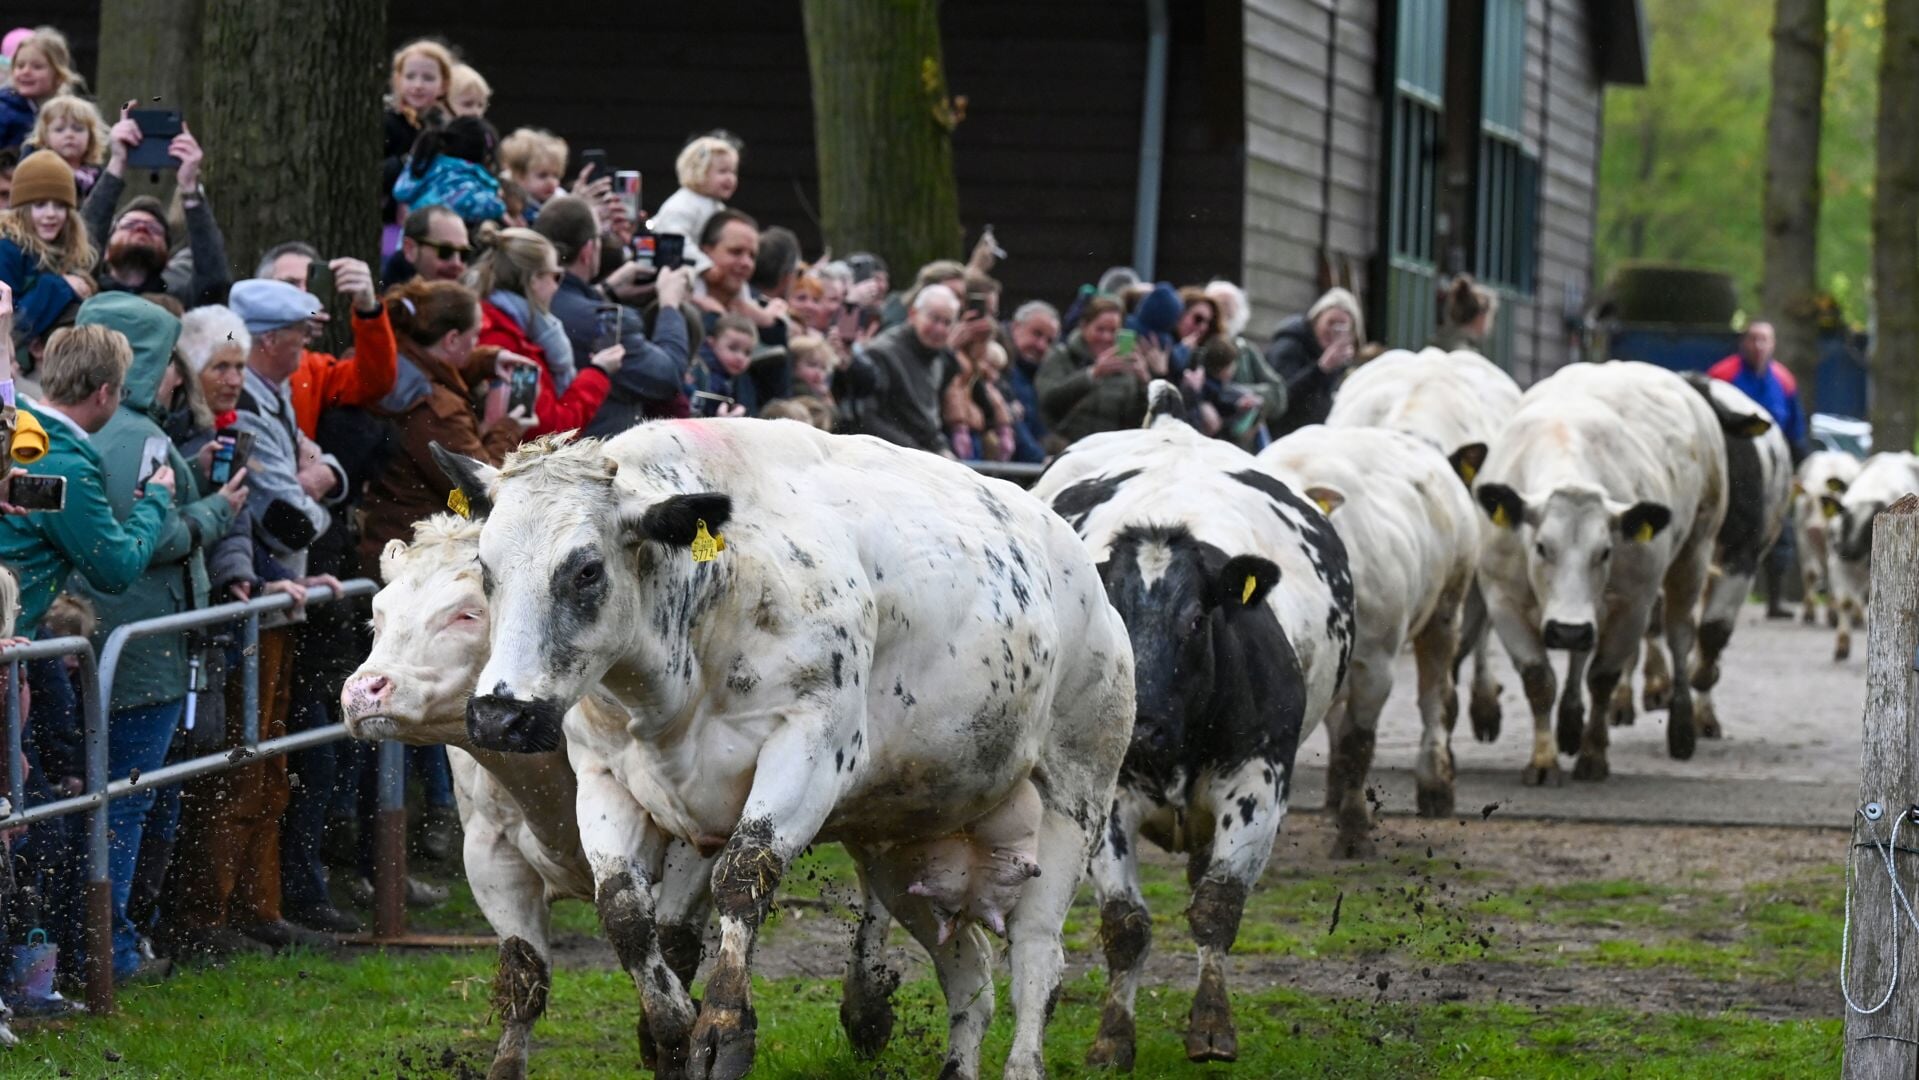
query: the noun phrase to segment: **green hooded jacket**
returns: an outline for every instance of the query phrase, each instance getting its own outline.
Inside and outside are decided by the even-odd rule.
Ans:
[[[234,512],[217,492],[202,497],[191,464],[179,454],[157,421],[165,415],[155,398],[181,330],[180,321],[158,305],[129,293],[110,292],[94,297],[80,307],[77,325],[100,325],[125,333],[134,352],[119,411],[91,440],[101,460],[107,500],[122,521],[132,512],[146,441],[157,438],[166,443],[167,460],[176,478],[177,496],[158,537],[146,571],[132,587],[117,595],[102,594],[77,578],[73,586],[92,601],[100,616],[95,648],[102,648],[109,633],[122,624],[204,606],[209,592],[201,546],[217,541],[227,530]],[[163,634],[128,643],[118,667],[109,708],[120,710],[179,700],[186,696],[188,667],[185,634]]]

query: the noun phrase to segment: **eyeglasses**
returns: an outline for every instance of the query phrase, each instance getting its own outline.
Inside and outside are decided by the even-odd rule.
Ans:
[[[163,227],[156,223],[143,219],[125,219],[120,223],[119,228],[129,232],[157,236],[164,236],[165,232]]]
[[[440,259],[446,260],[458,259],[464,262],[472,253],[472,249],[468,247],[442,243],[423,243],[424,246],[434,251]]]

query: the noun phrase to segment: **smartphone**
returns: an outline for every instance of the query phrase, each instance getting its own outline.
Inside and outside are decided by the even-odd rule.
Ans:
[[[331,304],[334,291],[334,281],[330,265],[325,260],[314,260],[309,264],[306,291],[317,298],[323,309]]]
[[[509,377],[509,389],[507,407],[509,412],[523,408],[525,416],[534,416],[539,383],[539,372],[537,368],[523,365],[516,365],[511,370]]]
[[[127,116],[140,127],[142,141],[128,152],[127,165],[135,169],[166,170],[178,169],[180,161],[168,152],[171,141],[183,131],[182,113],[177,109],[132,109]]]
[[[596,318],[598,329],[592,346],[595,353],[619,344],[621,319],[619,306],[612,304],[596,305]]]
[[[1131,356],[1135,351],[1137,335],[1135,331],[1130,329],[1121,329],[1116,333],[1114,349],[1117,356]]]
[[[154,436],[146,439],[143,444],[140,468],[138,475],[142,483],[167,462],[168,456],[169,440],[164,436]]]
[[[588,177],[589,182],[605,177],[609,174],[608,157],[606,150],[602,148],[590,148],[582,150],[581,163],[583,169],[587,166],[592,166],[592,172]]]
[[[659,268],[656,259],[657,237],[650,232],[636,231],[629,244],[632,259],[644,269],[651,271]]]
[[[1234,422],[1231,430],[1235,436],[1244,436],[1260,419],[1260,411],[1255,409],[1247,408],[1242,413]]]
[[[249,432],[228,429],[216,434],[216,447],[209,469],[209,478],[214,485],[223,486],[230,481],[233,474],[245,466],[253,446],[254,436]]]
[[[13,478],[11,482],[11,501],[13,505],[23,509],[38,511],[59,511],[64,509],[66,477],[54,475],[21,475]]]
[[[986,317],[988,313],[987,302],[987,297],[981,294],[970,293],[965,296],[962,318],[968,320]]]
[[[705,391],[695,390],[691,396],[699,403],[694,406],[698,411],[699,415],[709,417],[713,415],[717,406],[724,405],[730,406],[736,404],[735,399],[730,397]]]
[[[655,246],[653,255],[655,267],[660,270],[677,269],[684,264],[685,237],[681,234],[663,233],[652,235]]]
[[[632,170],[620,170],[613,174],[612,190],[626,212],[628,220],[638,222],[640,209],[641,187],[642,176],[640,172]]]

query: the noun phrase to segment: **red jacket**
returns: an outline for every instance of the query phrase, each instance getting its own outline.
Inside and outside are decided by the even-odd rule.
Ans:
[[[544,350],[532,340],[512,317],[489,302],[482,300],[482,322],[479,345],[492,345],[536,361],[540,366],[540,380],[535,409],[537,423],[523,435],[527,439],[562,431],[584,429],[594,416],[611,389],[610,379],[603,370],[590,364],[581,365],[566,393],[556,396]]]
[[[1713,364],[1707,371],[1708,377],[1725,382],[1733,382],[1744,367],[1744,359],[1739,353],[1734,353]],[[1796,379],[1784,365],[1775,360],[1770,363],[1770,372],[1777,377],[1788,394],[1797,394]]]
[[[383,306],[374,317],[362,317],[357,311],[351,316],[355,346],[348,358],[310,351],[303,352],[299,367],[289,379],[290,396],[298,425],[308,438],[316,438],[318,421],[323,410],[340,405],[365,406],[377,403],[393,389],[397,376],[396,343]]]

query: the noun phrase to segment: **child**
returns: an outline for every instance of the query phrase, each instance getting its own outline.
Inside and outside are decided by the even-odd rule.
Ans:
[[[695,254],[694,246],[712,215],[722,210],[736,191],[741,150],[736,143],[711,135],[695,138],[681,152],[676,161],[676,173],[681,186],[663,204],[649,223],[651,232],[679,234],[686,237],[689,255]]]
[[[490,85],[476,69],[464,63],[456,63],[451,71],[448,98],[453,117],[483,118],[490,104],[491,92]]]
[[[483,119],[461,117],[441,127],[427,129],[420,136],[392,190],[394,198],[404,204],[419,206],[440,204],[454,211],[471,227],[503,217],[507,209],[500,193],[500,181],[491,166],[498,140],[494,129]]]
[[[28,156],[15,170],[10,209],[0,214],[0,277],[13,291],[15,339],[31,341],[45,333],[68,308],[92,295],[96,287],[90,273],[96,254],[77,206],[78,198],[71,168],[55,153],[44,149]]]
[[[728,314],[719,317],[688,373],[688,394],[693,415],[712,417],[741,417],[753,415],[758,407],[757,388],[748,371],[759,334],[751,321],[740,315]],[[731,403],[696,395],[703,393],[731,399]]]
[[[514,131],[499,144],[500,163],[507,179],[518,185],[525,192],[527,200],[522,214],[529,226],[535,221],[540,207],[559,193],[561,176],[570,150],[564,140],[545,130],[523,127]]]
[[[949,447],[960,460],[1010,460],[1014,447],[1011,415],[997,386],[998,375],[1006,366],[1006,354],[998,343],[989,341],[978,365],[970,360],[962,350],[950,353],[953,370],[941,394],[941,419],[947,433]]]
[[[402,47],[393,54],[383,130],[382,256],[390,254],[400,243],[400,224],[406,211],[390,194],[415,143],[425,131],[443,124],[447,118],[446,96],[455,60],[450,51],[438,42],[421,38]]]
[[[33,131],[36,115],[42,103],[61,93],[81,90],[85,84],[73,70],[68,44],[64,36],[52,27],[42,26],[18,46],[13,55],[9,84],[0,90],[0,148],[19,147]]]
[[[60,94],[50,99],[40,107],[31,143],[34,148],[50,150],[59,155],[73,170],[78,194],[83,201],[96,181],[106,158],[108,146],[108,129],[94,104],[73,94]]]
[[[1202,419],[1201,430],[1247,447],[1260,444],[1264,432],[1257,426],[1264,402],[1259,396],[1232,382],[1235,375],[1239,354],[1237,347],[1224,337],[1213,337],[1200,347],[1198,358],[1205,375],[1199,394],[1199,409]]]

